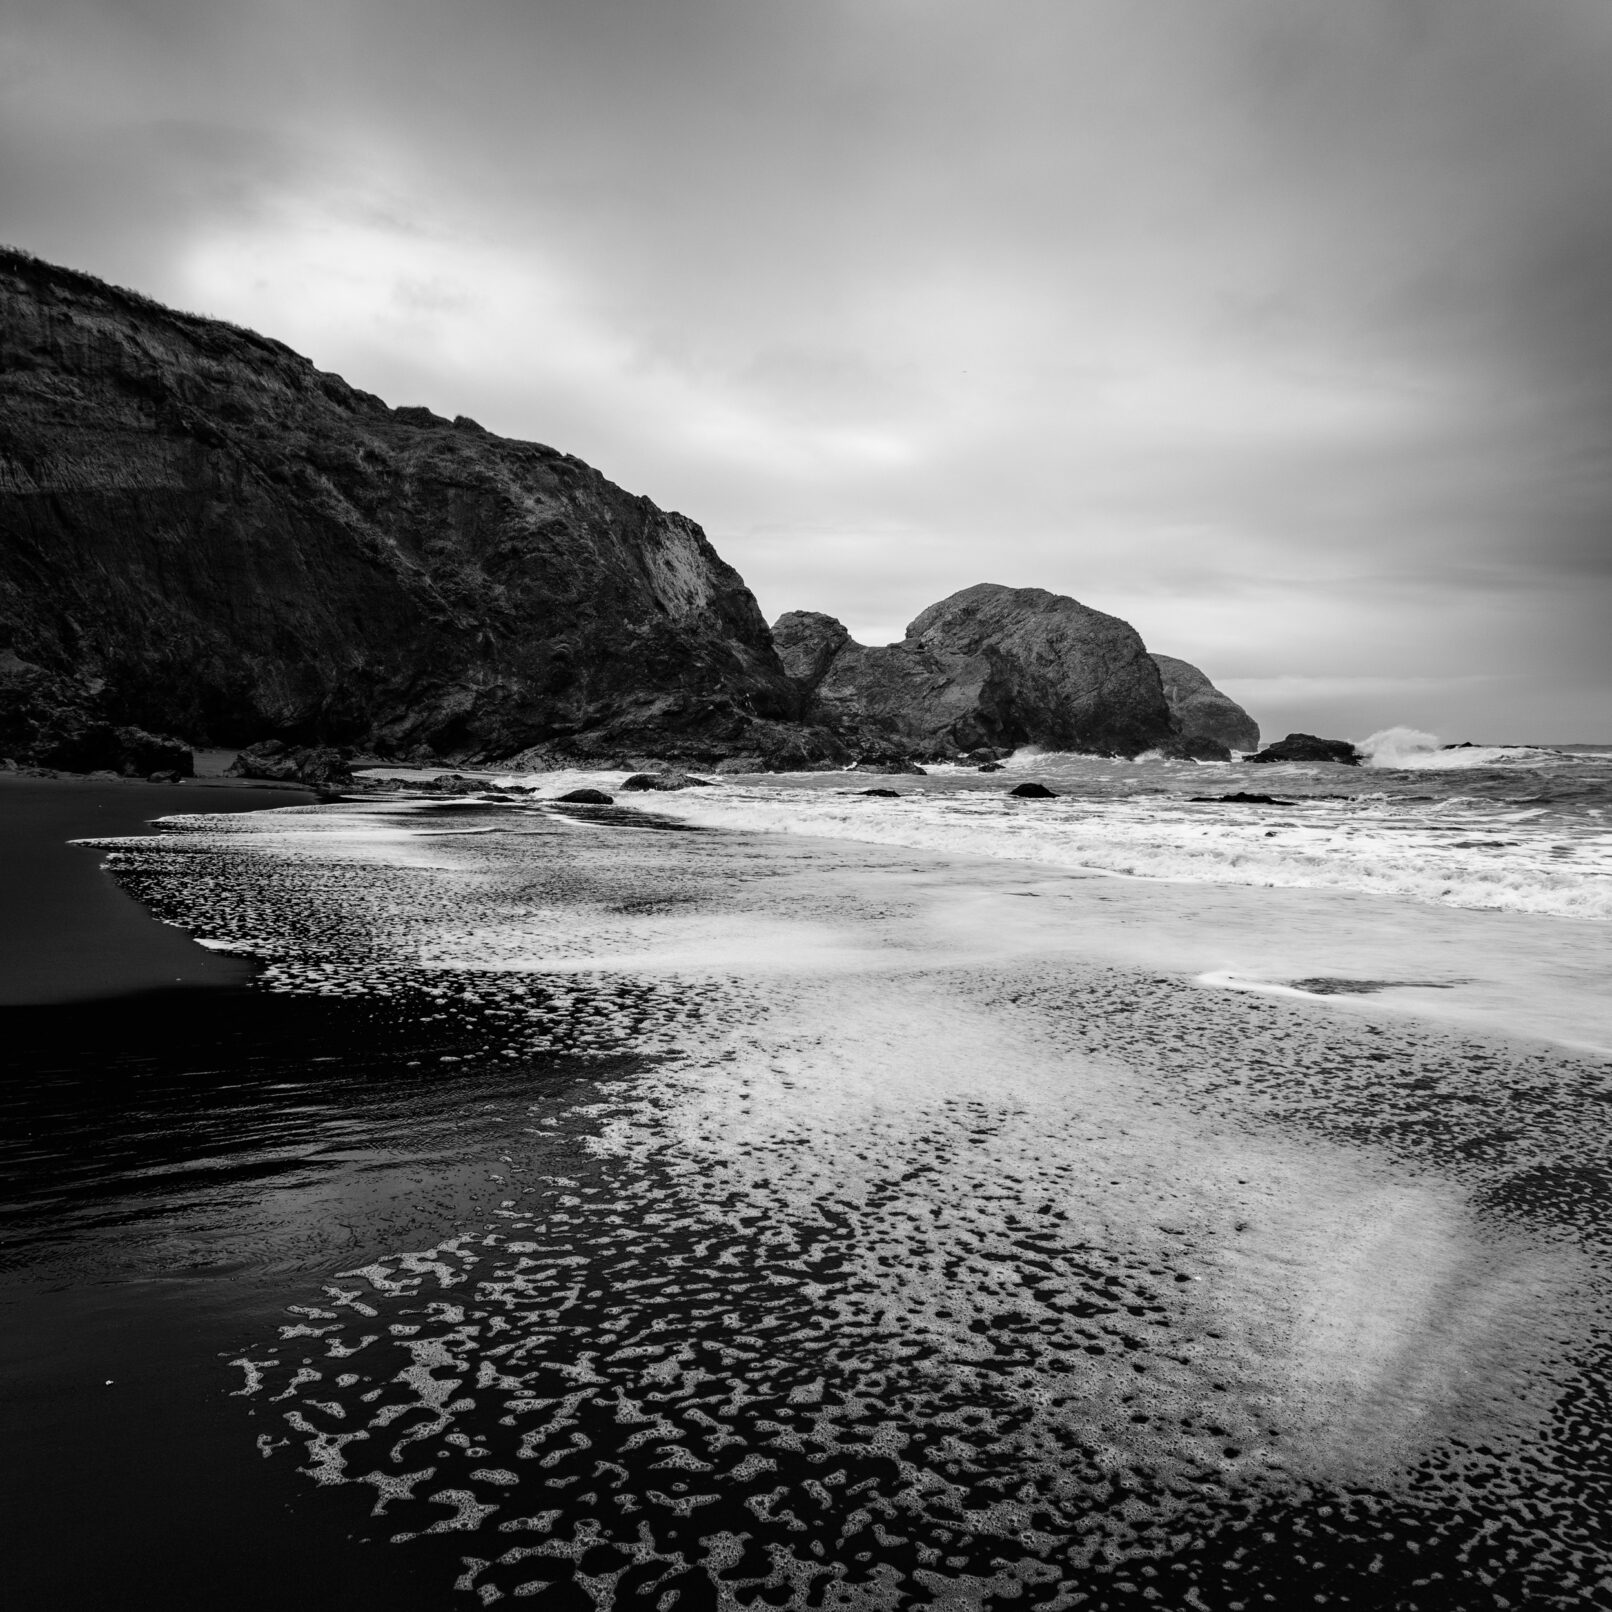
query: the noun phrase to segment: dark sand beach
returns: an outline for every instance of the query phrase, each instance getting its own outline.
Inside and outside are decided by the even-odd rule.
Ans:
[[[315,797],[307,791],[210,780],[167,786],[140,782],[0,775],[0,915],[0,1006],[92,998],[171,985],[215,985],[243,981],[249,973],[238,960],[202,951],[183,935],[156,924],[100,870],[100,857],[70,842],[81,839],[144,833],[151,819],[178,811],[236,812],[309,802]]]
[[[3,1505],[13,1543],[6,1582],[20,1604],[82,1607],[133,1604],[277,1606],[334,1594],[363,1606],[371,1583],[384,1595],[388,1574],[351,1571],[348,1586],[295,1515],[291,1486],[236,1460],[215,1424],[208,1338],[226,1336],[250,1298],[231,1285],[223,1302],[197,1268],[188,1281],[167,1258],[130,1262],[118,1239],[149,1245],[171,1224],[190,1231],[231,1217],[231,1186],[263,1180],[262,1160],[243,1155],[242,1137],[253,1134],[252,1097],[240,1078],[278,1054],[302,1068],[314,1030],[281,1011],[255,1014],[251,961],[199,948],[184,932],[158,922],[102,870],[102,855],[71,840],[145,833],[152,818],[185,809],[227,814],[312,801],[309,792],[213,782],[173,784],[0,777],[0,1029],[6,1052],[0,1379],[11,1459],[4,1464]]]
[[[564,1606],[1572,1607],[1605,1603],[1610,1413],[1604,1397],[1607,1061],[1556,1045],[1376,1007],[1211,988],[1173,960],[1146,967],[1148,904],[1115,879],[821,839],[693,830],[651,810],[375,801],[193,822],[113,851],[117,881],[160,915],[257,966],[250,982],[8,1010],[7,1421],[28,1457],[6,1474],[24,1548],[10,1570],[28,1605],[455,1606],[537,1597]]]

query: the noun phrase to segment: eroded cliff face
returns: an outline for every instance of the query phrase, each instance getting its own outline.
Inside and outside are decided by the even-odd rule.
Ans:
[[[1217,688],[1199,668],[1176,657],[1153,654],[1161,675],[1166,699],[1181,736],[1188,741],[1202,739],[1217,742],[1231,750],[1250,752],[1259,748],[1259,728],[1253,718],[1239,705]]]
[[[25,666],[0,750],[75,710],[203,743],[240,744],[265,738],[345,742],[400,756],[421,748],[452,758],[498,757],[536,745],[576,754],[809,759],[833,743],[798,727],[800,692],[785,674],[753,596],[692,521],[625,492],[573,456],[414,408],[391,408],[268,338],[172,309],[16,253],[0,257],[0,642]]]
[[[1157,666],[1130,624],[1045,590],[982,584],[961,591],[923,611],[909,626],[903,642],[882,648],[857,645],[835,619],[814,613],[792,612],[774,626],[787,668],[800,680],[814,718],[840,733],[853,748],[891,750],[932,759],[1034,743],[1050,749],[1131,754],[1173,745],[1176,735]]]

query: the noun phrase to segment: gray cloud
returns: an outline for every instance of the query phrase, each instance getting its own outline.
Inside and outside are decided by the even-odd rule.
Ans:
[[[1280,0],[971,4],[912,0],[479,3],[448,9],[413,0],[207,4],[16,0],[0,28],[0,195],[11,240],[162,296],[264,328],[395,401],[419,400],[581,452],[622,482],[702,519],[772,611],[809,605],[886,635],[946,590],[986,578],[1060,588],[1133,619],[1151,643],[1266,690],[1286,721],[1358,732],[1390,720],[1612,738],[1606,623],[1612,603],[1612,15],[1599,0]]]

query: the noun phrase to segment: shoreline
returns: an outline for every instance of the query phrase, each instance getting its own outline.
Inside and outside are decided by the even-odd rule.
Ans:
[[[824,854],[864,855],[933,868],[959,944],[976,947],[982,927],[1033,929],[1037,945],[1064,949],[1095,963],[1112,961],[1188,975],[1205,989],[1258,991],[1308,1000],[1323,1011],[1423,1020],[1434,1026],[1546,1042],[1576,1053],[1612,1057],[1612,1001],[1603,985],[1612,975],[1612,923],[1566,916],[1442,906],[1401,894],[1323,886],[1240,884],[1040,862],[892,837],[837,836],[792,823],[784,810],[777,824],[758,829],[747,817],[730,827],[701,790],[672,796],[648,793],[626,796],[616,804],[643,815],[731,835],[821,846]],[[1015,915],[1009,924],[996,899],[1030,895],[1059,904],[1059,917]],[[486,800],[466,811],[553,806],[553,800]],[[609,782],[613,774],[566,774],[563,784]],[[433,809],[432,796],[404,800],[405,809]],[[1321,991],[1294,990],[1303,981],[1320,981]],[[1354,980],[1376,987],[1358,994],[1348,988]],[[981,781],[978,789],[1000,792],[1000,783]],[[949,881],[937,871],[949,868],[962,875]],[[560,958],[546,966],[580,967]]]
[[[102,871],[104,854],[70,843],[77,840],[148,833],[151,819],[183,811],[244,812],[314,801],[312,792],[207,780],[154,785],[142,780],[39,778],[0,773],[0,1006],[97,998],[176,984],[229,986],[249,978],[250,968],[238,960],[207,953],[178,931],[159,923]]]
[[[254,1063],[171,1048],[175,1122],[195,1154],[249,1166],[228,1189],[158,1171],[160,1236],[68,1228],[64,1248],[98,1246],[121,1277],[120,1326],[152,1329],[171,1283],[206,1284],[237,1364],[190,1362],[215,1407],[186,1437],[229,1440],[293,1499],[310,1543],[333,1560],[374,1552],[423,1576],[392,1605],[442,1606],[470,1557],[478,1594],[620,1570],[622,1590],[660,1575],[696,1594],[794,1561],[801,1595],[828,1562],[875,1605],[986,1584],[1054,1605],[1060,1577],[1115,1606],[1139,1605],[1144,1561],[1170,1592],[1301,1597],[1369,1572],[1347,1529],[1416,1542],[1389,1573],[1445,1572],[1476,1597],[1475,1561],[1516,1601],[1584,1544],[1565,1492],[1595,1458],[1550,1420],[1608,1299],[1578,1240],[1597,1237],[1594,1200],[1552,1193],[1549,1170],[1597,1135],[1609,1068],[1524,1038],[1420,1021],[1371,998],[1282,1000],[1197,984],[1194,947],[1232,944],[1237,901],[1265,898],[1238,944],[1273,947],[1271,908],[1341,910],[1311,894],[1190,887],[1210,902],[1189,925],[1178,888],[849,842],[688,829],[654,812],[369,799],[144,839],[112,854],[120,881],[261,966],[245,995],[271,1041],[292,1019],[309,1027]],[[1337,924],[1320,920],[1283,951],[1283,966],[1341,966]],[[1285,1544],[1226,1570],[1245,1537],[1242,1512]],[[481,1190],[456,1213],[436,1186],[468,1166]],[[1546,1508],[1528,1525],[1501,1502],[1522,1482]],[[348,1254],[317,1240],[342,1221],[360,1230]],[[1334,1505],[1339,1528],[1313,1532],[1316,1505]],[[1150,1527],[1189,1541],[1160,1550]]]

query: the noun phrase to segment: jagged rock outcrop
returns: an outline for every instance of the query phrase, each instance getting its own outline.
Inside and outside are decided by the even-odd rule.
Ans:
[[[771,626],[774,646],[787,675],[807,690],[815,691],[827,674],[835,658],[851,641],[848,629],[836,619],[821,612],[795,611],[782,616]]]
[[[299,783],[317,787],[337,787],[353,784],[354,778],[349,757],[338,749],[326,746],[298,747],[275,740],[268,740],[242,751],[226,770],[228,775],[245,779]]]
[[[810,716],[841,735],[852,749],[892,751],[934,759],[1035,743],[1052,749],[1132,754],[1173,744],[1175,733],[1158,668],[1133,628],[1116,618],[1045,590],[982,584],[961,591],[921,612],[899,644],[876,648],[857,644],[839,622],[820,613],[793,612],[776,622],[773,634],[785,666],[808,698]]]
[[[786,676],[752,595],[692,521],[625,492],[573,456],[414,408],[392,409],[274,341],[217,321],[176,312],[88,276],[0,252],[0,637],[51,686],[34,690],[34,706],[90,701],[93,718],[216,744],[354,744],[387,756],[499,757],[530,748],[592,760],[635,754],[685,762],[811,760],[839,754],[832,739],[799,728],[799,690]]]
[[[46,668],[22,659],[10,646],[0,649],[0,758],[81,773],[106,770],[132,777],[158,774],[188,777],[194,774],[194,755],[184,742],[109,718],[100,682],[85,677],[52,675]]]
[[[1151,655],[1161,674],[1165,698],[1183,744],[1205,739],[1235,751],[1250,752],[1259,748],[1259,728],[1249,714],[1215,686],[1201,670],[1184,660],[1156,653]]]

